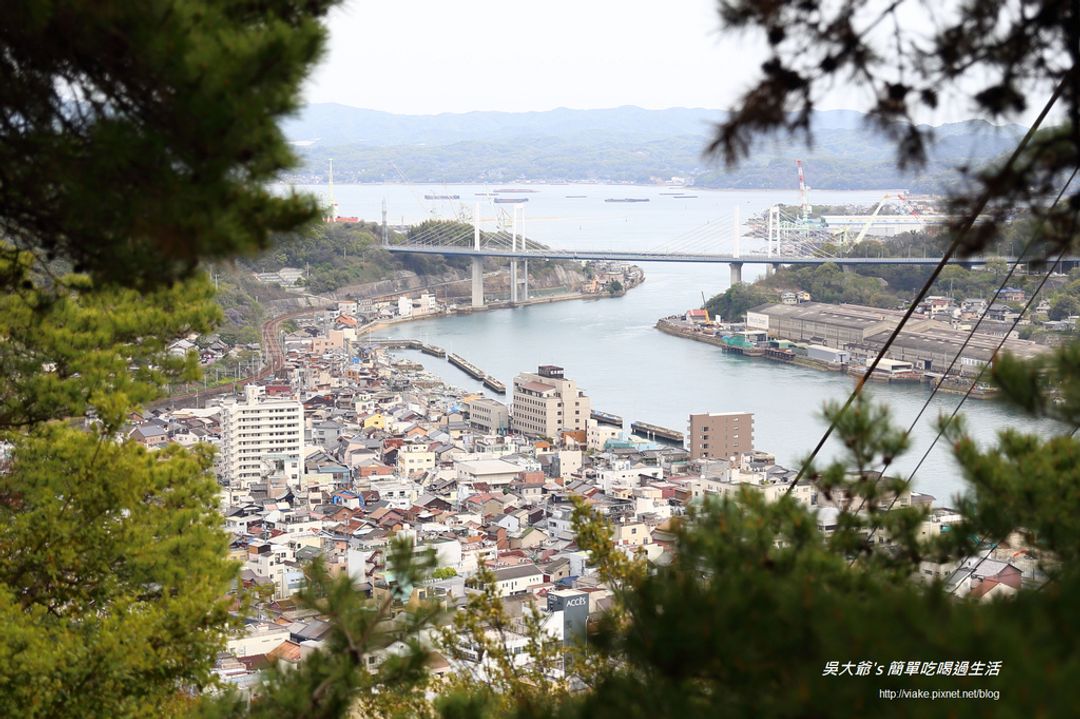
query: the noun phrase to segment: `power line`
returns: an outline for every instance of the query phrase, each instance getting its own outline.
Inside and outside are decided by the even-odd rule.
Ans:
[[[803,463],[797,475],[784,494],[789,495],[811,465],[852,403],[860,395],[865,384],[896,339],[941,272],[953,257],[961,242],[991,199],[992,190],[988,188],[982,194],[975,207],[964,220],[942,258],[924,284],[897,325],[858,382],[847,400],[836,415],[808,458]],[[1035,121],[1006,162],[1003,169],[1009,169],[1020,156],[1063,91],[1065,84],[1063,80],[1057,87],[1039,114]]]
[[[905,433],[905,437],[910,435],[920,420],[944,381],[960,359],[965,349],[988,314],[991,307],[1011,280],[1012,276],[1036,241],[1041,230],[1041,224],[1028,239],[1019,256],[1008,272],[977,321],[973,326],[938,383],[934,387]],[[1029,299],[1023,310],[1014,320],[1013,324],[992,353],[989,361],[992,362],[1019,321],[1027,311],[1065,253],[1064,248],[1057,260],[1050,265],[1047,274]],[[1079,165],[1073,171],[1050,206],[1051,211],[1058,205],[1080,170]],[[984,365],[954,410],[949,421],[957,414],[960,408],[977,385],[987,365]],[[942,428],[907,480],[910,485],[919,468],[925,460],[943,432]],[[874,483],[879,483],[894,460],[890,458],[885,463]],[[899,497],[899,493],[895,493],[885,511],[891,511]],[[867,544],[873,539],[879,527],[874,526],[867,538]],[[857,514],[866,504],[865,498],[856,511]],[[855,563],[854,557],[849,566]]]

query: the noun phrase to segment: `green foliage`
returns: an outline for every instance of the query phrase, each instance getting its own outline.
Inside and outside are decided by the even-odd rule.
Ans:
[[[452,567],[441,567],[434,570],[432,574],[432,578],[438,580],[446,579],[458,576],[456,570]]]
[[[747,310],[762,304],[776,302],[779,298],[776,292],[767,289],[757,284],[747,284],[739,283],[732,286],[723,293],[710,298],[705,305],[711,317],[728,321],[740,321],[744,319]]]
[[[10,7],[0,38],[4,60],[0,65],[0,165],[4,166],[0,207],[0,367],[5,381],[0,396],[0,440],[7,454],[0,474],[0,713],[6,716],[124,717],[177,715],[186,707],[185,695],[211,684],[211,666],[230,625],[228,591],[238,568],[227,560],[210,451],[202,447],[187,451],[171,446],[151,453],[123,437],[121,429],[137,406],[160,396],[165,385],[198,377],[197,357],[170,357],[166,347],[179,336],[209,331],[222,317],[199,261],[258,250],[272,232],[291,230],[317,213],[311,198],[271,193],[267,184],[294,161],[276,123],[297,106],[301,81],[322,48],[327,2],[249,4],[164,0],[120,4],[78,1],[61,3],[26,2]]]
[[[456,612],[451,623],[444,627],[439,644],[446,656],[456,661],[463,669],[448,678],[444,690],[448,698],[441,707],[442,715],[542,717],[559,702],[569,700],[571,685],[563,669],[575,666],[574,656],[544,630],[542,613],[527,605],[523,606],[520,618],[511,618],[497,591],[493,574],[484,567],[469,582],[475,586],[466,606]],[[524,642],[519,652],[514,649],[515,640]],[[469,697],[462,707],[462,697]]]
[[[430,704],[425,695],[430,680],[424,668],[430,652],[421,640],[421,631],[430,626],[443,609],[434,603],[404,604],[409,599],[409,589],[421,583],[434,566],[434,554],[430,550],[417,556],[410,541],[399,539],[392,542],[388,565],[393,568],[394,586],[382,599],[370,600],[358,591],[348,574],[331,577],[321,560],[315,560],[305,569],[306,585],[295,597],[302,606],[315,609],[332,623],[323,649],[309,655],[295,668],[272,666],[250,706],[231,694],[204,700],[199,712],[205,717],[241,717],[275,719],[333,719],[351,716],[403,719],[430,715]]]
[[[840,266],[833,263],[827,263],[814,267],[783,268],[771,277],[762,279],[762,286],[774,288],[773,299],[783,287],[808,291],[814,301],[833,303],[847,302],[882,307],[893,307],[897,301],[896,295],[888,292],[882,280],[857,273],[843,271]]]
[[[216,507],[218,486],[211,473],[212,455],[205,447],[187,451],[173,445],[154,454],[133,443],[119,443],[107,434],[52,422],[4,439],[13,443],[11,463],[0,475],[0,616],[5,630],[0,637],[0,715],[25,717],[70,716],[110,718],[163,712],[182,685],[208,685],[214,656],[223,647],[230,599],[223,599],[237,568],[224,560],[227,542]]]
[[[264,247],[271,232],[288,230],[314,217],[318,209],[310,197],[272,192],[266,185],[295,161],[277,125],[280,119],[297,109],[302,79],[321,53],[325,32],[319,21],[333,3],[326,0],[251,5],[200,0],[159,0],[114,4],[79,0],[65,3],[24,2],[10,8],[2,35],[5,61],[0,67],[0,114],[9,120],[0,127],[0,166],[4,167],[4,192],[0,204],[0,234],[20,248],[37,251],[43,259],[64,258],[96,280],[148,288],[190,274],[202,258],[223,257]]]
[[[622,283],[618,280],[612,279],[607,284],[605,288],[608,293],[613,296],[621,294],[624,290]]]
[[[0,275],[23,290],[0,298],[0,365],[6,380],[0,392],[0,428],[23,428],[51,419],[93,413],[110,432],[118,429],[132,406],[156,398],[160,387],[167,382],[192,378],[198,369],[196,357],[170,357],[164,352],[171,339],[192,332],[207,332],[221,315],[212,302],[212,291],[205,277],[196,276],[184,282],[143,293],[119,287],[98,288],[84,275],[67,275],[51,287],[35,281],[31,253],[20,253],[13,264],[0,257]]]
[[[882,479],[872,468],[889,463],[908,445],[906,435],[890,425],[887,411],[860,398],[842,416],[836,404],[825,410],[847,455],[810,475],[815,490],[832,498],[841,511],[836,531],[827,537],[818,530],[815,514],[789,496],[768,503],[760,493],[746,488],[735,500],[707,501],[676,527],[678,548],[672,564],[648,569],[613,546],[608,524],[581,504],[576,517],[578,546],[588,551],[606,583],[617,591],[618,610],[606,616],[589,646],[602,657],[591,691],[549,708],[547,717],[793,717],[910,716],[910,704],[878,699],[878,689],[952,690],[982,688],[1001,692],[994,715],[1071,716],[1072,708],[1062,694],[1080,675],[1070,637],[1080,628],[1067,598],[1080,578],[1075,561],[1080,527],[1070,509],[1048,510],[1048,501],[1075,507],[1076,442],[1063,436],[1048,443],[1012,431],[1001,436],[1001,450],[982,450],[954,423],[949,430],[974,491],[961,501],[968,519],[945,539],[923,540],[918,532],[926,510],[918,508],[883,510],[909,483],[892,475]],[[915,582],[922,560],[944,561],[980,550],[979,536],[996,543],[1022,526],[1048,559],[1044,566],[1055,582],[1044,592],[1024,592],[1012,600],[986,603],[954,598],[942,582]],[[911,661],[1004,661],[1001,678],[887,675],[891,663]],[[973,700],[922,702],[919,716],[984,717],[985,705]],[[871,662],[869,677],[823,677],[827,662]],[[887,535],[889,546],[867,539]]]
[[[306,289],[316,294],[329,292],[351,284],[372,282],[392,278],[399,270],[411,271],[421,276],[439,275],[456,269],[461,270],[467,266],[468,259],[423,255],[395,255],[385,250],[380,243],[381,230],[376,224],[362,223],[318,223],[309,225],[297,232],[278,235],[269,251],[245,264],[259,271],[276,271],[285,265],[305,269],[307,273]],[[425,223],[412,229],[416,232],[432,223]],[[466,227],[471,242],[471,227]]]

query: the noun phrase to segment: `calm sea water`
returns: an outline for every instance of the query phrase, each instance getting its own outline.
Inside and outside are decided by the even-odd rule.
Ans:
[[[726,265],[646,263],[646,282],[622,298],[564,302],[410,323],[389,329],[382,336],[419,338],[460,354],[509,385],[514,375],[542,364],[559,364],[592,398],[594,408],[684,431],[690,412],[754,411],[756,447],[774,453],[779,462],[793,466],[812,449],[826,428],[820,409],[827,400],[843,401],[854,385],[849,377],[723,354],[717,347],[665,335],[653,327],[658,318],[701,305],[701,295],[710,296],[728,288],[729,277]],[[798,192],[687,190],[698,198],[684,201],[660,194],[670,188],[582,185],[531,186],[526,220],[529,237],[558,247],[654,249],[706,225],[715,226],[717,239],[730,237],[735,206],[744,219],[778,201],[796,205]],[[334,188],[341,214],[379,220],[383,198],[387,201],[390,223],[413,222],[431,217],[470,213],[475,194],[495,189],[482,186],[361,185]],[[996,402],[970,400],[963,407],[974,437],[989,443],[999,429],[1019,425],[1045,435],[1060,430],[1052,422],[1034,423]],[[944,502],[964,488],[963,479],[942,440],[915,477],[916,487]],[[888,405],[896,422],[905,427],[913,421],[928,393],[923,387],[871,386],[872,397]],[[934,421],[940,413],[950,413],[960,397],[939,394],[914,431],[912,450],[893,467],[908,473],[936,435]],[[478,390],[482,387],[446,362],[416,352],[409,355],[456,386]],[[875,203],[881,192],[813,192],[814,203]],[[604,203],[607,197],[650,197],[649,203]],[[425,201],[424,194],[458,194],[461,201]],[[492,222],[498,207],[487,203],[480,212]],[[752,279],[764,269],[745,265],[743,279]],[[823,453],[830,456],[838,449],[832,440]],[[325,192],[325,187],[306,187],[313,192]]]

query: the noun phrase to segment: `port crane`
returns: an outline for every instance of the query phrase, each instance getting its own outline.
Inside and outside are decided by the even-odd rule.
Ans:
[[[854,240],[854,244],[858,244],[864,239],[870,228],[873,224],[883,206],[891,200],[895,200],[898,206],[909,214],[915,217],[919,217],[920,213],[907,199],[904,193],[893,194],[889,193],[884,195],[879,201],[868,219]]]

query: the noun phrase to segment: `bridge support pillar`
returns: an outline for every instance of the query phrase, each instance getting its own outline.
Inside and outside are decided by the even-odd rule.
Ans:
[[[855,266],[848,264],[844,264],[840,266],[842,267],[842,271],[846,273],[855,273]]]
[[[521,297],[520,296],[521,301],[528,301],[529,297],[528,278],[528,261],[526,258],[523,262],[522,284]]]
[[[731,286],[742,283],[742,262],[729,262],[730,272],[730,282]]]
[[[518,260],[513,258],[510,260],[510,303],[516,305],[519,300],[519,288],[518,265]]]
[[[484,302],[483,263],[483,257],[473,257],[471,261],[471,280],[472,308],[484,308]]]

